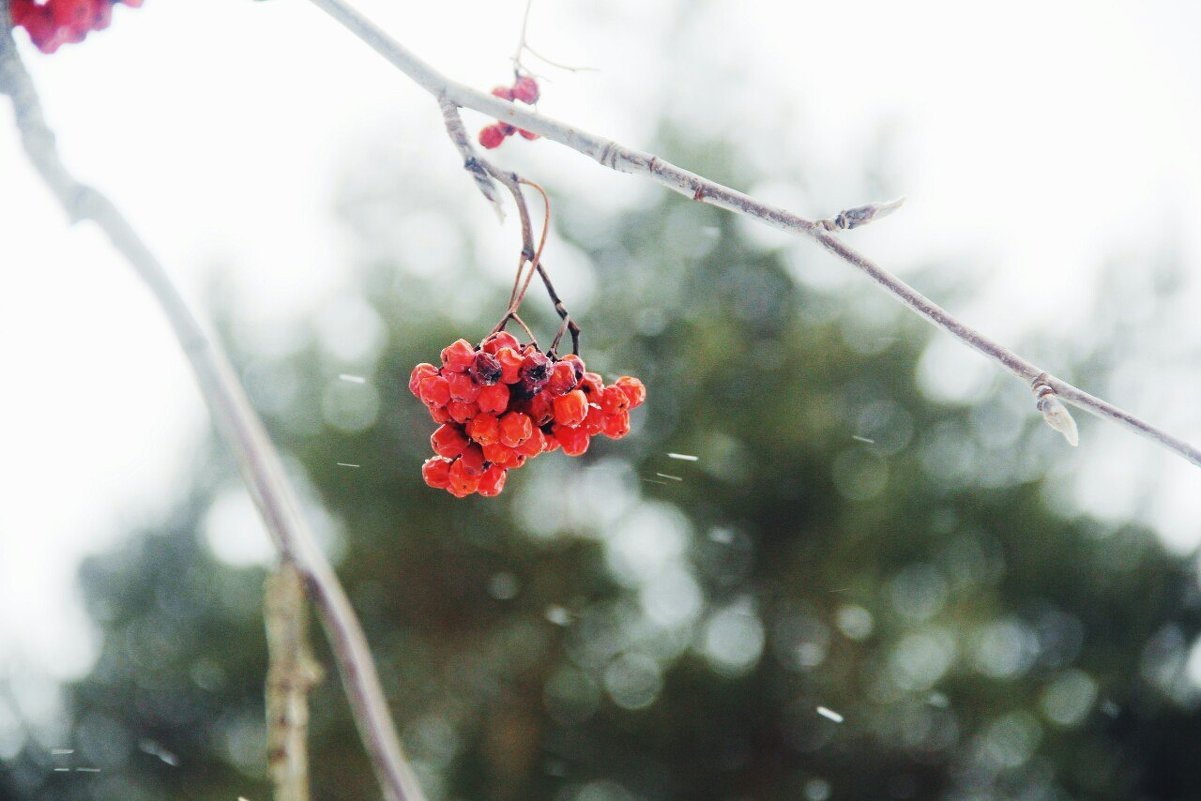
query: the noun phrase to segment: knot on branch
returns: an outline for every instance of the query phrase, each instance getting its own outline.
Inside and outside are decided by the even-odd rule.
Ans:
[[[853,229],[865,225],[889,215],[901,206],[904,202],[904,197],[889,201],[873,203],[845,210],[834,217],[820,220],[816,223],[828,232],[834,232]]]

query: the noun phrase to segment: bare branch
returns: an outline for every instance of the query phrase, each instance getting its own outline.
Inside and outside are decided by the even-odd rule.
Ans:
[[[269,660],[265,689],[268,769],[275,787],[275,801],[308,801],[310,796],[307,745],[308,719],[308,692],[323,679],[323,671],[312,655],[308,637],[308,616],[302,576],[293,563],[285,560],[265,579],[264,614]]]
[[[618,172],[641,175],[695,200],[754,218],[776,228],[810,237],[830,252],[871,278],[904,305],[1029,384],[1046,371],[972,328],[880,266],[841,241],[822,225],[686,170],[649,153],[629,148],[549,117],[532,112],[446,78],[341,0],[310,0],[418,84],[435,96],[532,132],[573,149]],[[1201,449],[1049,374],[1044,379],[1059,399],[1104,419],[1108,419],[1175,452],[1201,467]]]
[[[464,158],[464,169],[471,173],[480,191],[492,206],[499,220],[503,222],[505,214],[495,184],[482,166],[461,119],[458,106],[441,97],[439,100],[448,134]]]
[[[299,510],[301,506],[286,476],[279,456],[220,346],[207,336],[161,264],[115,205],[105,195],[75,179],[63,164],[31,80],[19,58],[8,25],[7,1],[0,0],[0,94],[10,96],[22,142],[28,157],[73,222],[88,220],[95,222],[150,289],[189,360],[202,393],[218,429],[236,457],[246,485],[282,558],[296,564],[318,609],[333,650],[360,733],[388,801],[421,801],[423,794],[404,756],[362,628],[344,591]]]

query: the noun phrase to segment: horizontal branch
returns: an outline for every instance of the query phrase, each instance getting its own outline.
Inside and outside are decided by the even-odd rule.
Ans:
[[[407,49],[342,0],[310,0],[440,101],[470,108],[573,149],[618,172],[641,175],[694,200],[760,220],[771,227],[808,236],[834,255],[867,275],[907,307],[1031,385],[1040,377],[1062,400],[1099,417],[1110,420],[1181,455],[1201,467],[1201,450],[1153,425],[1054,376],[965,323],[867,257],[848,246],[823,225],[689,171],[649,153],[633,149],[451,80]]]
[[[423,795],[401,749],[363,630],[344,591],[303,516],[279,456],[222,349],[204,331],[163,267],[119,209],[101,192],[76,180],[61,160],[53,133],[46,123],[34,86],[18,54],[8,25],[8,0],[0,0],[0,93],[10,97],[25,153],[72,222],[93,221],[107,236],[116,250],[127,260],[158,302],[188,360],[220,434],[234,453],[248,490],[283,561],[296,564],[319,611],[334,653],[360,734],[374,765],[388,801],[421,801]]]

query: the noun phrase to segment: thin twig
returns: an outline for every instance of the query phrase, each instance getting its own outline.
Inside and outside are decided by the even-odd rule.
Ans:
[[[686,170],[656,156],[624,146],[549,117],[525,109],[447,78],[341,0],[310,0],[419,85],[438,97],[532,132],[573,149],[618,172],[641,175],[697,201],[754,218],[779,229],[808,236],[836,256],[861,271],[907,307],[1014,374],[1028,384],[1046,371],[972,328],[813,221]],[[1044,379],[1061,400],[1116,423],[1175,452],[1201,467],[1201,449],[1050,374]]]
[[[505,216],[502,204],[494,183],[482,166],[459,115],[459,107],[441,97],[440,104],[448,134],[464,158],[464,169],[471,173],[480,191],[492,206],[499,220],[503,222]]]
[[[47,126],[35,88],[18,55],[9,28],[6,0],[0,0],[0,93],[10,97],[24,150],[72,222],[90,220],[96,223],[148,287],[163,312],[188,360],[218,429],[236,457],[245,483],[282,559],[293,561],[302,573],[332,647],[356,722],[387,801],[421,801],[424,796],[402,752],[363,630],[343,589],[301,513],[298,499],[287,479],[279,456],[219,344],[207,336],[161,264],[117,207],[104,194],[78,181],[65,167],[57,150],[54,134]]]
[[[522,71],[531,72],[522,61],[522,55],[527,52],[550,66],[569,72],[595,71],[594,67],[575,67],[560,63],[545,56],[528,44],[528,27],[533,0],[527,0],[525,9],[523,13],[522,23],[518,45],[511,59],[514,65],[515,73],[519,75]]]
[[[323,678],[323,671],[312,655],[308,635],[308,615],[302,575],[292,562],[285,560],[266,578],[264,593],[264,615],[269,661],[265,691],[268,771],[274,784],[276,801],[308,801],[310,796],[307,743],[309,713],[308,694]]]
[[[474,173],[478,169],[500,182],[511,194],[518,210],[523,244],[509,301],[511,308],[517,297],[524,265],[529,261],[533,261],[562,324],[549,349],[552,355],[556,354],[558,344],[564,332],[569,330],[573,344],[573,353],[579,354],[580,327],[569,313],[553,285],[543,259],[535,257],[537,250],[534,244],[532,223],[527,203],[521,188],[522,178],[515,173],[502,171],[484,157],[476,155],[468,144],[469,155],[467,168]],[[467,142],[467,134],[457,107],[442,98],[440,102],[447,131],[452,141],[463,152],[460,142]],[[493,331],[501,330],[511,317],[507,314]],[[497,202],[491,193],[483,193],[490,202]]]

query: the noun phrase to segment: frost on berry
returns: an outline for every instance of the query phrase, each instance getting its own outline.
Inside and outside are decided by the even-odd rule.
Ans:
[[[587,371],[583,360],[576,355],[560,358],[540,352],[535,344],[522,345],[506,331],[489,335],[477,348],[461,338],[447,346],[440,354],[441,368],[427,362],[416,365],[409,375],[409,390],[427,407],[433,420],[441,425],[429,437],[434,455],[422,465],[421,474],[427,484],[461,498],[474,494],[492,498],[502,492],[509,473],[541,454],[560,450],[569,457],[585,454],[595,436],[620,439],[630,432],[630,410],[645,401],[646,389],[640,380],[625,375],[607,387],[598,373]]]

